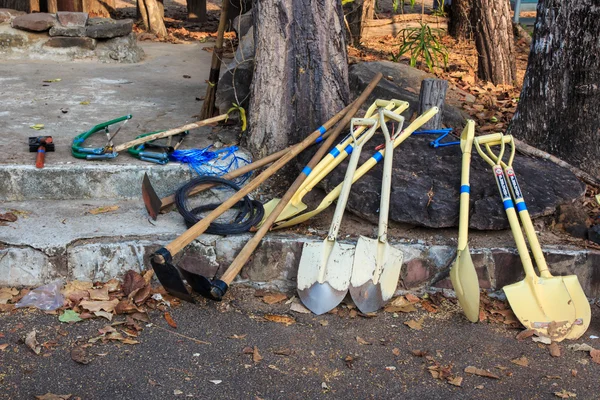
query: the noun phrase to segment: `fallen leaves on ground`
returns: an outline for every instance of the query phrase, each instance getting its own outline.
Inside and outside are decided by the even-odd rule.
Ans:
[[[65,310],[63,314],[58,317],[59,321],[65,323],[75,323],[81,321],[82,321],[82,319],[78,313],[72,310],[68,309],[66,310]]]
[[[464,372],[467,373],[474,375],[491,378],[494,379],[500,379],[500,377],[487,370],[479,368],[473,366],[469,366],[465,368]]]
[[[229,337],[229,338],[234,339],[243,339],[248,335],[246,334],[240,335],[234,334],[230,336]]]
[[[516,339],[520,341],[528,338],[534,335],[535,334],[535,330],[531,329],[527,329],[521,331],[517,334]]]
[[[461,386],[463,381],[463,377],[457,376],[456,377],[449,379],[448,378],[448,383],[455,386],[459,387]]]
[[[0,347],[0,351],[3,351],[7,349],[9,345],[8,343],[3,343],[5,344],[1,344]]]
[[[526,356],[523,356],[516,359],[511,360],[511,362],[515,364],[520,366],[527,367],[529,366],[529,361]]]
[[[72,396],[71,394],[61,395],[54,394],[49,392],[43,395],[37,395],[34,397],[38,400],[69,400]]]
[[[268,294],[266,295],[262,298],[263,302],[270,305],[278,303],[284,300],[287,300],[287,295],[286,295],[282,293],[271,293],[273,294]]]
[[[424,319],[424,317],[423,317],[418,320],[413,320],[405,321],[404,324],[408,326],[410,328],[416,330],[420,330],[423,328],[422,326]]]
[[[561,351],[559,346],[558,343],[553,341],[549,346],[548,348],[550,353],[552,357],[560,357],[561,355]]]
[[[260,354],[257,346],[254,346],[252,354],[252,358],[254,363],[259,363],[263,358]]]
[[[265,313],[264,318],[269,321],[278,323],[283,324],[287,326],[289,326],[295,323],[296,321],[295,319],[291,317],[286,315],[266,314]]]
[[[292,350],[288,348],[281,348],[283,349],[278,349],[273,351],[274,354],[279,355],[285,356],[289,356],[292,354]]]
[[[173,328],[177,328],[177,324],[174,320],[169,312],[165,312],[164,314],[164,318],[168,324],[170,326]]]
[[[93,215],[97,215],[98,214],[111,212],[115,211],[119,209],[119,207],[118,205],[114,205],[112,206],[104,206],[98,207],[89,211],[88,212]]]
[[[301,304],[297,302],[293,302],[290,307],[290,311],[303,314],[309,314],[312,312],[309,310]]]
[[[573,398],[577,397],[577,395],[564,389],[563,389],[559,392],[554,392],[554,395],[557,397],[565,399],[569,398]]]
[[[93,300],[106,301],[110,300],[109,294],[108,287],[101,287],[103,288],[95,289],[88,289],[90,300]]]
[[[372,345],[372,343],[358,336],[356,336],[356,341],[357,341],[359,345]]]
[[[85,300],[80,302],[80,306],[85,309],[91,312],[99,311],[104,310],[102,311],[110,312],[114,311],[119,301],[118,299],[114,299],[109,301],[89,301]]]
[[[600,364],[600,350],[594,349],[593,348],[590,352],[590,355],[592,359],[592,361],[596,363],[596,364]]]
[[[37,355],[39,355],[41,351],[41,347],[36,338],[36,330],[32,330],[34,331],[29,332],[26,337],[25,340],[25,344]]]
[[[91,359],[89,354],[86,348],[82,346],[78,346],[78,347],[73,348],[70,353],[71,359],[76,362],[82,364],[86,365],[90,363]]]
[[[14,213],[8,212],[9,213],[0,214],[0,221],[7,222],[15,222],[19,219],[18,218]]]
[[[147,285],[146,281],[145,281],[143,276],[137,272],[133,270],[128,270],[123,278],[123,283],[121,288],[125,296],[129,296],[133,292],[142,288]]]
[[[405,296],[399,296],[395,298],[385,306],[384,311],[392,313],[395,312],[401,312],[406,313],[418,311],[417,310],[414,305],[414,303],[407,300]]]

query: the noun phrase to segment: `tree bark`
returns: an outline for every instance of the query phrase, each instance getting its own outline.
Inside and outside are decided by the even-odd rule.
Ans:
[[[518,106],[510,126],[508,132],[545,151],[558,157],[596,177],[600,177],[600,59],[599,55],[600,19],[600,6],[596,0],[572,0],[568,2],[557,0],[545,0],[538,3],[536,22],[528,65]]]
[[[187,0],[188,19],[193,20],[197,20],[204,23],[207,19],[206,0]]]
[[[75,0],[58,0],[57,2],[57,6],[59,11],[80,12],[84,11],[83,10],[83,5],[81,1]]]
[[[446,94],[448,87],[448,81],[441,79],[425,78],[421,83],[419,99],[418,112],[419,115],[433,107],[439,107],[440,111],[426,123],[421,128],[425,130],[435,130],[441,128],[441,124]]]
[[[115,8],[115,0],[82,0],[82,6],[83,12],[87,12],[90,17],[103,17],[107,18],[110,17],[110,10]]]
[[[344,24],[340,0],[255,0],[254,5],[255,70],[251,89],[249,146],[255,157],[262,157],[272,152],[283,149],[290,143],[298,142],[345,106],[349,101],[347,55],[344,37]]]
[[[157,37],[162,38],[167,37],[167,31],[164,22],[164,9],[162,6],[162,2],[155,0],[138,0],[138,5],[145,27],[149,32],[154,33]]]
[[[362,38],[365,27],[365,21],[374,19],[375,0],[354,0],[346,5],[346,20],[349,27],[351,39],[354,46],[359,46]]]
[[[457,40],[471,40],[473,36],[472,17],[471,19],[472,4],[471,0],[452,0],[449,26],[449,34]]]
[[[476,30],[475,35],[478,54],[478,75],[480,79],[497,84],[513,85],[516,77],[516,69],[514,53],[514,40],[508,0],[474,0],[473,5],[473,14]]]

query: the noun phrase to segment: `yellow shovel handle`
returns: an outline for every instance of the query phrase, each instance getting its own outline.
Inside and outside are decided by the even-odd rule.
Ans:
[[[469,182],[471,154],[472,146],[474,138],[474,134],[475,122],[472,120],[467,120],[467,123],[461,134],[460,143],[463,154],[462,159],[461,180],[460,199],[459,222],[458,251],[464,250],[467,246],[468,238],[469,212],[470,186]]]

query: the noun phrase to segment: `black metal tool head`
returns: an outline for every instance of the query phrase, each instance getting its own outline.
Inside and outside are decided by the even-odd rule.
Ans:
[[[181,272],[194,291],[206,298],[215,301],[221,301],[229,286],[224,282],[218,279],[211,280],[201,275],[190,272],[184,269],[180,269]]]
[[[162,201],[156,193],[151,183],[147,174],[145,172],[142,184],[142,197],[146,208],[150,216],[153,220],[157,220],[157,216],[160,211],[162,205]]]
[[[151,257],[151,265],[159,281],[167,291],[167,292],[176,297],[189,302],[196,303],[189,292],[181,276],[178,268],[172,264],[172,258],[171,253],[164,247],[156,251]]]
[[[36,136],[28,138],[29,152],[37,152],[40,145],[45,147],[46,152],[55,152],[55,146],[51,136]]]

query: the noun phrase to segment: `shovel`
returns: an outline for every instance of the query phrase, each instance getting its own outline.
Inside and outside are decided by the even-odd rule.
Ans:
[[[298,214],[307,209],[307,205],[302,202],[303,197],[312,190],[322,179],[345,159],[348,155],[352,153],[353,148],[352,136],[348,135],[319,162],[315,168],[310,171],[308,177],[292,198],[276,221],[286,220]],[[393,110],[394,113],[399,115],[409,107],[409,103],[394,99],[389,101],[377,99],[369,108],[365,114],[364,118],[371,118],[378,108],[383,107],[388,110]],[[265,220],[279,202],[279,199],[274,199],[264,204]],[[360,126],[354,134],[357,139],[366,130],[367,126]]]
[[[303,222],[322,212],[330,206],[340,194],[343,183],[341,183],[328,194],[314,210],[298,215],[291,219],[283,221],[276,225],[274,229],[279,229],[292,226]],[[405,129],[394,138],[394,149],[398,146],[416,130],[432,118],[439,110],[437,107],[432,107],[416,119]],[[354,175],[352,183],[354,183],[369,171],[374,166],[383,159],[384,150],[379,150],[357,169]]]
[[[469,203],[469,195],[470,191],[469,178],[471,153],[474,136],[474,130],[475,124],[473,120],[468,120],[467,124],[461,134],[460,143],[462,154],[462,165],[460,199],[459,232],[458,236],[457,257],[450,271],[450,278],[460,304],[468,320],[472,322],[477,322],[479,318],[480,290],[478,277],[468,247]]]
[[[347,169],[328,235],[323,242],[308,242],[304,244],[303,250],[298,269],[297,284],[299,297],[306,307],[318,315],[322,314],[336,307],[343,299],[347,293],[352,271],[354,249],[353,245],[338,243],[337,237],[352,184],[352,179],[357,166],[363,145],[371,138],[377,129],[378,121],[374,119],[352,119],[351,134],[354,135],[354,125],[370,126],[369,130],[360,138],[355,138],[354,148]]]
[[[229,267],[221,280],[210,280],[202,276],[178,268],[172,263],[174,255],[178,253],[196,238],[206,231],[210,224],[222,214],[233,206],[243,197],[255,189],[263,182],[271,176],[302,151],[312,144],[323,132],[333,126],[339,119],[341,111],[321,127],[312,133],[240,190],[201,220],[167,245],[157,250],[151,257],[151,264],[158,279],[168,292],[175,296],[193,303],[193,298],[187,289],[181,275],[185,278],[192,287],[201,294],[206,297],[220,300],[226,291],[230,283],[250,256],[251,252],[245,252],[243,257],[237,256],[236,260],[240,259],[235,268]],[[340,124],[345,125],[357,111],[377,85],[383,74],[378,73],[351,106],[349,110],[343,109],[345,115]],[[333,134],[329,139],[336,140]],[[253,244],[257,245],[261,237]]]
[[[535,330],[541,335],[549,337],[553,340],[560,341],[564,339],[566,334],[577,321],[575,306],[561,278],[541,278],[536,275],[512,200],[508,185],[501,166],[487,155],[480,146],[486,140],[478,137],[474,140],[478,152],[482,158],[492,166],[493,171],[509,223],[525,273],[525,280],[503,287],[511,308],[519,320],[526,328]],[[500,150],[495,160],[501,160],[505,149],[505,143],[500,136]]]
[[[386,116],[399,122],[398,132],[401,132],[404,118],[393,114],[385,110],[379,110],[379,117],[380,126],[385,138],[385,149],[379,214],[378,235],[376,240],[362,236],[358,239],[355,250],[349,291],[354,302],[361,312],[366,313],[377,311],[394,295],[400,274],[403,258],[403,252],[391,246],[387,240],[387,231],[392,169],[393,163],[394,141],[391,137],[385,123]]]
[[[558,307],[557,311],[562,309],[564,314],[554,316],[558,324],[550,329],[548,325],[549,336],[555,341],[559,341],[565,338],[575,340],[582,336],[589,326],[591,318],[591,312],[589,303],[576,275],[554,277],[550,272],[547,265],[530,216],[528,211],[512,165],[514,160],[516,148],[512,135],[505,135],[502,143],[510,145],[511,151],[507,164],[505,163],[492,152],[488,143],[486,149],[491,158],[503,168],[505,178],[509,182],[511,194],[515,204],[538,270],[540,274],[539,284],[557,288],[552,295],[550,308]],[[574,319],[560,319],[572,317],[571,310],[571,304],[574,308]]]

